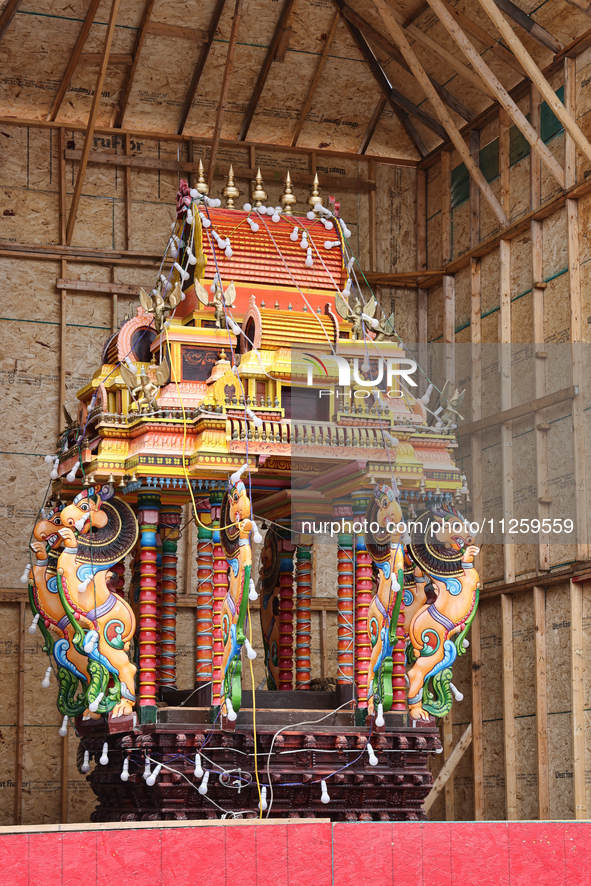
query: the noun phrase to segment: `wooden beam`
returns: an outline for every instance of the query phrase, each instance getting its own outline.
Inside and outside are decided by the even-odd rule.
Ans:
[[[103,57],[100,65],[91,106],[85,139],[80,162],[66,230],[66,244],[70,245],[72,240],[82,188],[95,127],[103,85],[106,74],[108,62],[119,6],[121,0],[113,0],[102,53]]]
[[[492,37],[483,29],[464,14],[460,9],[453,6],[447,0],[443,0],[444,6],[464,30],[469,33],[489,49],[500,59],[522,77],[523,75],[523,70],[511,52],[504,47],[502,43]]]
[[[373,0],[375,5],[392,37],[402,51],[414,74],[436,111],[457,151],[471,175],[475,180],[498,220],[504,226],[508,224],[508,220],[490,186],[484,177],[479,167],[474,164],[469,151],[456,125],[432,85],[402,30],[392,14],[390,9],[383,0]]]
[[[396,46],[348,5],[343,2],[342,15],[359,29],[364,35],[372,40],[374,44],[378,46],[395,62],[406,71],[412,74],[411,70],[403,56]],[[448,90],[429,75],[431,81],[443,101],[453,110],[466,120],[471,120],[474,116],[468,108]]]
[[[125,167],[125,214],[126,220],[125,225],[126,249],[130,250],[132,246],[132,197],[131,174],[131,166]],[[126,132],[125,139],[125,154],[129,157],[131,150],[131,140],[130,135]]]
[[[135,39],[132,54],[132,63],[130,69],[126,74],[124,82],[121,90],[121,97],[119,101],[119,107],[115,125],[122,128],[127,110],[129,100],[140,56],[145,40],[148,26],[153,9],[155,0],[146,0]]]
[[[566,0],[570,5],[582,12],[588,15],[591,15],[591,4],[586,0]]]
[[[480,609],[478,609],[474,618],[470,632],[471,656],[472,709],[471,713],[473,736],[473,769],[474,791],[474,821],[482,821],[485,817],[484,774],[483,726],[482,715],[482,666],[481,643],[481,622]]]
[[[371,140],[383,113],[386,103],[386,97],[382,94],[379,99],[371,119],[365,132],[360,146],[357,153],[361,155],[365,154]]]
[[[570,581],[570,634],[571,656],[572,738],[573,766],[574,818],[578,820],[586,819],[585,758],[585,719],[584,686],[583,586]]]
[[[68,787],[69,765],[69,741],[70,729],[60,740],[61,745],[60,750],[61,775],[60,784],[60,820],[62,824],[68,824]]]
[[[77,280],[69,280],[58,278],[56,281],[56,288],[62,290],[66,290],[82,292],[97,293],[114,294],[130,296],[139,296],[140,290],[140,286],[123,284],[89,281]]]
[[[21,4],[22,0],[7,0],[7,2],[0,14],[0,41],[2,40],[6,31],[10,25]]]
[[[47,121],[55,121],[61,106],[69,87],[87,38],[93,23],[100,0],[91,0],[90,5],[65,71],[50,111],[47,117]]]
[[[207,32],[202,29],[196,29],[188,27],[171,25],[158,22],[148,21],[146,28],[147,32],[161,36],[164,36],[190,40],[197,43],[204,43],[207,39]]]
[[[66,166],[65,155],[66,136],[64,128],[58,129],[58,188],[59,210],[59,228],[60,244],[66,245],[67,200]]]
[[[483,82],[479,76],[463,63],[452,53],[447,50],[438,42],[423,32],[413,24],[408,27],[405,32],[423,45],[427,50],[440,59],[455,71],[468,82],[472,84],[478,91],[493,97],[492,93],[487,84]],[[392,10],[395,18],[399,19],[399,15]]]
[[[109,66],[128,66],[133,64],[133,56],[130,54],[110,54],[108,62]],[[102,56],[100,53],[82,53],[79,58],[79,64],[86,65],[95,65],[100,63]]]
[[[445,28],[455,41],[474,68],[488,84],[500,105],[508,113],[531,146],[540,156],[563,189],[564,187],[564,174],[562,168],[554,156],[514,101],[468,39],[455,19],[441,0],[428,0],[431,7]],[[494,4],[494,0],[485,1]]]
[[[416,212],[415,224],[416,228],[416,265],[418,273],[423,273],[427,267],[427,176],[425,171],[417,169],[416,184],[416,200],[415,204]],[[426,366],[428,355],[428,289],[418,288],[417,301],[418,350],[419,366]],[[426,378],[419,373],[419,389],[421,396],[426,392]]]
[[[446,762],[440,771],[431,789],[431,791],[424,802],[423,807],[424,811],[428,813],[438,796],[445,786],[461,759],[466,749],[470,746],[472,739],[472,723],[468,726]]]
[[[229,83],[232,70],[242,10],[243,0],[236,0],[228,45],[217,110],[207,174],[207,184],[211,188],[224,118],[229,87]]]
[[[60,293],[60,340],[59,363],[59,384],[58,407],[58,425],[60,432],[64,430],[65,426],[64,408],[66,397],[66,372],[67,350],[66,340],[67,324],[67,290],[61,288]],[[65,277],[67,270],[67,261],[62,258],[61,265],[62,276]]]
[[[188,91],[184,101],[178,126],[176,130],[177,134],[182,134],[186,125],[187,120],[193,104],[203,71],[211,49],[225,4],[225,0],[216,0],[216,2],[208,30],[207,34],[207,38],[201,49]]]
[[[501,9],[525,32],[540,45],[549,49],[555,54],[564,49],[564,45],[554,38],[548,31],[538,24],[520,8],[510,0],[494,0],[497,6]]]
[[[443,748],[444,765],[449,760],[452,755],[454,750],[453,741],[453,714],[451,710],[443,719],[441,727],[442,742]],[[454,779],[453,772],[449,772],[444,785],[445,817],[445,821],[454,821],[455,817],[454,804]]]
[[[535,681],[536,705],[537,760],[538,819],[542,821],[550,819],[549,774],[548,745],[548,721],[546,633],[545,589],[536,585],[533,589],[533,599],[535,632],[534,636],[535,646]]]
[[[575,386],[571,386],[535,400],[496,413],[490,416],[468,424],[460,425],[458,432],[459,436],[466,436],[501,424],[506,423],[573,398],[577,396],[579,389]]]
[[[514,677],[513,625],[513,600],[510,595],[501,594],[502,637],[503,668],[502,679],[503,709],[504,755],[505,792],[506,814],[507,820],[517,820],[517,792],[516,769],[515,730]]]
[[[565,129],[572,137],[575,143],[587,160],[591,163],[591,145],[571,115],[566,109],[538,67],[496,5],[495,0],[477,0],[494,23],[502,37],[518,59],[529,77]]]
[[[294,4],[297,0],[285,0],[273,36],[252,94],[249,103],[239,134],[239,141],[245,141],[249,130],[261,95],[270,71],[271,66],[275,58],[276,51],[285,29]]]
[[[473,179],[470,177],[470,247],[474,248],[480,243],[480,193]],[[480,133],[477,129],[470,132],[470,151],[474,165],[479,165],[480,161]],[[504,206],[506,214],[508,214]]]
[[[18,826],[22,825],[23,766],[24,762],[24,724],[25,690],[25,603],[22,599],[18,606],[18,660],[17,683],[17,704],[15,754],[15,784],[14,807],[14,824]]]
[[[331,27],[325,41],[324,49],[318,60],[312,80],[308,88],[306,98],[299,114],[297,123],[291,143],[292,147],[296,145],[299,138],[312,102],[314,94],[319,83],[328,57],[328,53],[335,35],[340,18],[339,12],[336,12],[332,22]]]

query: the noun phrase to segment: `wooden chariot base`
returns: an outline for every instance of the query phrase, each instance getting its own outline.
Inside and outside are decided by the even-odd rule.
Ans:
[[[365,723],[362,709],[354,710],[354,703],[334,713],[339,704],[337,692],[255,692],[256,731],[253,722],[252,693],[244,692],[242,708],[235,723],[221,722],[218,708],[190,707],[182,702],[195,700],[195,692],[163,691],[167,703],[157,705],[155,723],[136,723],[136,718],[109,722],[77,720],[76,726],[84,746],[97,763],[87,778],[99,801],[91,818],[92,822],[216,819],[223,817],[259,818],[259,796],[254,769],[257,769],[261,786],[266,785],[268,812],[272,818],[329,818],[334,821],[419,821],[428,819],[421,807],[433,784],[427,756],[440,751],[439,731],[434,720],[409,722],[407,713],[386,713],[384,726],[378,729],[373,722]],[[194,777],[196,751],[201,753],[201,766],[210,773],[206,796],[197,792],[202,779]],[[153,787],[148,785],[143,777],[146,754],[152,759],[151,768],[164,764]],[[379,761],[371,767],[366,746],[369,740]],[[108,765],[99,764],[104,741],[109,744]],[[321,780],[327,783],[329,803],[321,803]],[[129,759],[129,779],[121,779],[124,758]],[[255,734],[257,761],[255,768]]]

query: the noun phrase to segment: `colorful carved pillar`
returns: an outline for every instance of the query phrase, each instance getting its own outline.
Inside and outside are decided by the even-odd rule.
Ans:
[[[372,585],[372,571],[371,558],[366,546],[363,529],[365,512],[369,498],[367,491],[363,491],[359,493],[353,493],[353,531],[355,535],[355,680],[357,691],[357,701],[359,709],[367,709],[367,687],[369,666],[371,657],[371,643],[367,627],[368,623],[368,610],[373,598]]]
[[[404,584],[403,574],[402,574],[398,593],[402,595],[398,616],[396,631],[396,645],[392,652],[393,669],[392,672],[392,692],[393,701],[391,710],[405,712],[407,707],[406,700],[406,664],[405,641],[405,617]]]
[[[296,666],[296,689],[309,689],[311,677],[311,600],[312,584],[311,575],[312,569],[311,558],[312,554],[310,543],[303,543],[297,546],[296,586],[297,590],[296,617],[296,648],[295,652]],[[307,540],[309,536],[302,536],[302,540]]]
[[[176,688],[176,635],[177,603],[177,546],[182,509],[180,505],[167,505],[160,508],[160,534],[162,541],[162,593],[160,682],[162,686]]]
[[[156,651],[157,672],[156,681],[158,689],[161,684],[161,664],[162,642],[162,540],[159,531],[156,535],[156,542],[157,546],[156,555],[156,591],[157,599],[156,603],[157,613],[156,644],[157,653]]]
[[[293,630],[294,626],[293,597],[293,566],[294,546],[284,537],[282,543],[282,550],[280,556],[279,591],[279,690],[293,690]]]
[[[220,510],[223,494],[220,490],[210,494],[211,515],[213,534],[213,705],[219,705],[222,680],[222,663],[224,648],[221,621],[221,614],[223,603],[228,591],[228,564],[222,546],[219,532],[220,520]]]
[[[346,686],[354,690],[354,571],[353,536],[350,530],[353,512],[350,502],[336,502],[334,508],[334,519],[341,521],[343,530],[349,529],[349,532],[344,531],[338,535],[337,564],[337,580],[338,640],[337,663],[337,682],[339,686]]]
[[[196,688],[203,684],[211,683],[213,676],[213,539],[212,531],[199,524],[198,531],[197,554],[197,603],[196,626]],[[204,514],[209,512],[209,507],[207,512],[198,512],[202,521]]]
[[[138,517],[140,533],[140,601],[139,660],[139,707],[140,721],[144,723],[155,722],[156,718],[157,618],[157,592],[156,588],[157,578],[157,541],[156,537],[159,516],[160,496],[154,492],[141,490],[138,495]]]

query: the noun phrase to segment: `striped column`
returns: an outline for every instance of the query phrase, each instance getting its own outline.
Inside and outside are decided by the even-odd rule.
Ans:
[[[296,676],[296,689],[309,689],[311,677],[311,595],[312,589],[311,566],[311,546],[307,544],[300,544],[297,549],[296,584],[297,591],[296,616],[296,645],[295,654]]]
[[[342,532],[338,535],[337,564],[337,587],[338,635],[337,664],[337,682],[341,685],[349,685],[354,684],[354,571],[353,538],[351,533]],[[344,505],[335,506],[335,519],[349,518],[349,528],[352,515],[351,505]],[[347,528],[347,523],[343,523],[343,528]]]
[[[221,544],[219,531],[220,509],[223,492],[212,492],[210,496],[211,515],[213,534],[213,668],[213,704],[219,706],[222,680],[222,662],[224,648],[221,623],[221,614],[222,606],[228,590],[228,564]]]
[[[293,607],[294,603],[293,582],[293,563],[294,549],[290,542],[283,540],[282,545],[283,549],[280,556],[279,589],[279,647],[278,651],[279,665],[279,690],[293,690],[293,672],[294,658],[293,639],[294,617]]]
[[[213,538],[211,530],[199,525],[198,530],[197,553],[197,603],[196,626],[196,687],[202,684],[211,682],[213,674]],[[204,512],[200,512],[199,516],[203,518]]]
[[[160,508],[160,533],[162,541],[162,588],[161,643],[160,684],[171,688],[176,688],[176,631],[177,609],[177,546],[182,509],[180,505],[167,505]]]
[[[358,526],[362,529],[369,495],[365,491],[360,493],[353,493],[353,529],[355,536],[355,678],[358,708],[367,708],[367,686],[369,666],[371,655],[371,644],[368,629],[368,612],[373,597],[372,588],[372,568],[370,555],[367,550],[363,531],[359,531]]]
[[[396,629],[396,645],[392,652],[393,667],[392,678],[393,701],[391,710],[404,712],[407,709],[406,698],[405,672],[406,674],[405,633],[404,590],[402,577],[399,582],[401,587],[398,593],[402,596]],[[400,561],[402,566],[403,560]]]
[[[156,536],[156,542],[157,546],[156,553],[156,591],[157,599],[156,603],[157,611],[156,648],[157,675],[156,677],[157,689],[161,684],[161,665],[162,643],[162,540],[159,531]]]
[[[140,491],[138,495],[138,518],[140,533],[140,617],[139,640],[139,709],[141,723],[155,722],[156,712],[157,624],[157,593],[156,589],[157,555],[157,543],[156,536],[159,516],[160,496],[152,491]]]

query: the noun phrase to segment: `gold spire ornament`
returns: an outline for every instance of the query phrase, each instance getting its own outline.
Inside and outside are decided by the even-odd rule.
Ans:
[[[280,198],[280,202],[283,208],[285,215],[289,216],[293,215],[292,209],[297,202],[297,199],[293,193],[290,173],[288,170],[287,172],[284,184],[284,192]]]
[[[234,209],[235,207],[235,201],[240,195],[239,189],[235,186],[233,166],[230,164],[226,185],[222,192],[222,194],[226,200],[225,208]]]
[[[316,173],[311,187],[310,195],[307,200],[307,204],[311,207],[311,210],[314,210],[315,205],[319,203],[323,205],[323,200],[319,193],[320,188],[319,183],[318,176]]]
[[[209,187],[206,182],[203,164],[200,158],[198,168],[198,178],[196,184],[196,188],[199,193],[207,195],[209,191]]]
[[[255,180],[252,183],[251,199],[254,209],[262,206],[263,202],[267,200],[267,194],[265,190],[260,168],[259,166]]]

